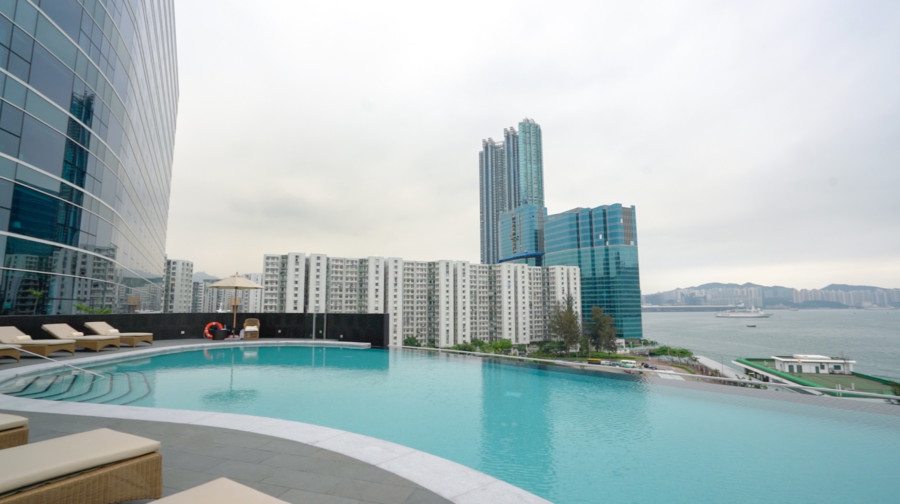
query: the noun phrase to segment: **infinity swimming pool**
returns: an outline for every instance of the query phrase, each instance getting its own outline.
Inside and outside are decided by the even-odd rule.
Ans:
[[[318,424],[389,440],[462,463],[558,503],[617,502],[896,502],[894,483],[900,463],[900,416],[830,408],[730,393],[657,385],[633,380],[511,364],[473,357],[394,350],[262,346],[218,348],[161,355],[91,367],[96,372],[111,373],[112,379],[66,373],[17,380],[2,384],[1,392],[25,397],[251,414]]]

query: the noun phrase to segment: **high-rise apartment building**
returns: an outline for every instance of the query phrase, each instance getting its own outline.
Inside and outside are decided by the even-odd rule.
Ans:
[[[193,286],[193,265],[192,261],[182,260],[167,259],[165,267],[164,287],[163,294],[163,312],[168,313],[190,313],[192,308]]]
[[[401,345],[406,338],[414,338],[422,343],[445,347],[480,339],[485,340],[507,338],[517,345],[548,339],[547,325],[551,311],[570,294],[580,303],[579,269],[572,266],[544,268],[520,264],[483,265],[460,261],[405,261],[399,258],[370,257],[357,259],[333,257],[315,254],[306,258],[305,279],[307,291],[306,313],[385,313],[389,315],[389,340],[391,345]],[[303,254],[265,255],[266,275],[283,276],[290,256],[303,257]],[[292,290],[294,285],[272,281],[264,292],[264,306],[277,306],[277,301],[269,301],[285,296],[277,291]]]
[[[637,234],[634,207],[623,207],[620,203],[590,208],[578,208],[548,216],[544,231],[545,248],[544,265],[571,265],[580,267],[582,319],[585,325],[590,323],[591,307],[598,306],[614,319],[618,338],[642,338],[641,304]]]
[[[297,313],[305,312],[306,293],[307,287],[305,283],[306,277],[307,260],[305,254],[299,253],[291,253],[283,255],[276,255],[268,254],[264,256],[264,261],[261,286],[263,285],[261,304],[261,311],[266,312]]]
[[[129,2],[0,1],[0,247],[0,314],[71,314],[77,305],[116,311],[158,310],[164,273],[166,232],[178,95],[174,9],[172,0]]]
[[[541,127],[533,120],[527,118],[520,122],[518,131],[512,127],[504,129],[504,142],[497,142],[490,138],[482,140],[482,150],[479,155],[480,199],[480,227],[481,263],[488,264],[509,261],[540,265],[541,252],[538,238],[546,211],[544,205]]]
[[[263,294],[261,289],[246,289],[244,290],[239,290],[238,294],[240,302],[241,312],[256,313],[262,312],[262,302]],[[240,275],[245,278],[260,285],[263,285],[263,275],[260,273],[249,273]]]
[[[532,119],[527,118],[520,122],[517,140],[518,144],[518,199],[515,205],[534,205],[538,207],[544,207],[543,166],[541,127]]]

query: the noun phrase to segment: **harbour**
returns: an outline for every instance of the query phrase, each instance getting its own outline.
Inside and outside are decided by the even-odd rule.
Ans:
[[[717,318],[711,313],[643,313],[644,336],[661,344],[687,348],[710,359],[719,366],[734,367],[730,362],[743,357],[765,357],[809,353],[851,358],[858,362],[856,368],[863,373],[896,380],[900,378],[900,310],[773,310],[771,318],[754,320],[754,328],[747,327],[746,320]]]

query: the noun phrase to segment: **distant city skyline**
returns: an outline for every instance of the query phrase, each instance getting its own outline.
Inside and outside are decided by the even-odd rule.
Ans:
[[[513,8],[511,3],[457,3],[442,9],[416,4],[315,5],[286,2],[263,9],[233,1],[216,10],[195,2],[176,2],[180,94],[167,255],[193,261],[196,269],[218,275],[259,271],[261,254],[273,250],[304,250],[339,256],[396,256],[421,260],[479,260],[476,162],[480,139],[494,135],[513,118],[536,117],[543,130],[545,207],[558,210],[601,203],[636,205],[640,215],[642,292],[650,293],[717,280],[816,288],[832,283],[900,287],[900,144],[900,89],[900,66],[891,63],[900,49],[900,5],[895,2],[772,2],[669,2],[649,3],[565,2],[561,5]],[[222,32],[247,34],[222,38]]]

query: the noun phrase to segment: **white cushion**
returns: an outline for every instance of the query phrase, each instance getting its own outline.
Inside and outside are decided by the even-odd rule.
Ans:
[[[118,334],[119,332],[119,330],[117,329],[109,329],[108,331],[107,329],[107,334]]]
[[[84,336],[84,333],[82,332],[74,331],[76,332],[72,332],[71,335],[73,337],[77,337]]]
[[[0,413],[0,431],[3,431],[11,429],[28,425],[28,419],[20,416]]]
[[[119,461],[124,460],[159,451],[161,444],[157,441],[130,434],[104,428],[56,438],[2,450],[0,458],[0,494],[41,482]]]
[[[100,341],[115,340],[119,340],[119,335],[89,335],[85,336],[83,335],[76,338],[77,341]]]
[[[26,342],[33,341],[31,337],[27,335],[20,335],[15,337],[15,341],[20,342]]]
[[[198,503],[273,504],[286,504],[285,501],[276,498],[225,478],[220,478],[166,497],[153,502],[160,504],[194,504]]]

